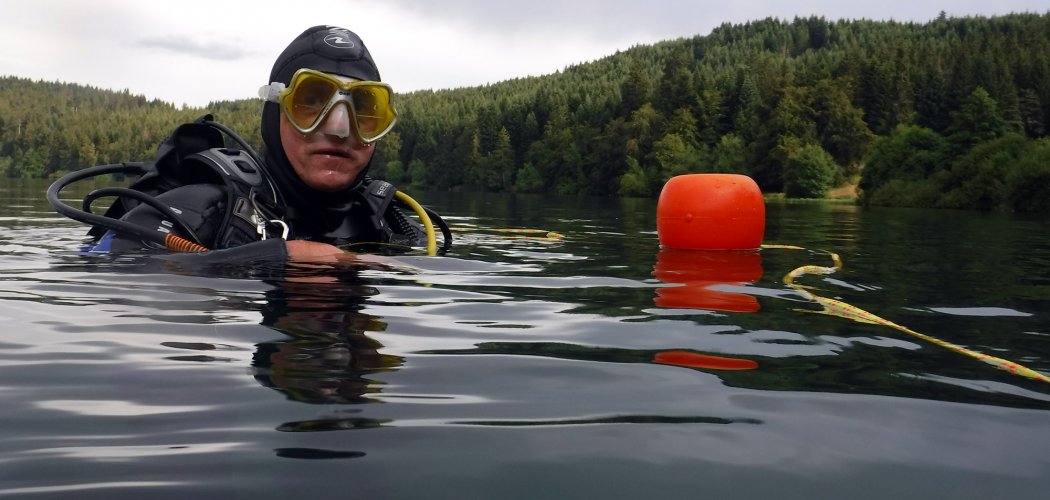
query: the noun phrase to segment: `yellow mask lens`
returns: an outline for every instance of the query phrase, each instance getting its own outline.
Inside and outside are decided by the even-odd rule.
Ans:
[[[362,81],[344,82],[330,75],[310,69],[301,69],[293,76],[291,85],[280,95],[281,108],[293,126],[302,133],[310,133],[317,129],[337,103],[346,101],[351,112],[351,127],[361,142],[366,143],[374,142],[387,133],[396,121],[396,113],[392,105],[392,91],[388,85],[378,82]]]
[[[298,80],[286,98],[285,111],[294,124],[302,128],[312,128],[319,121],[327,106],[338,89],[337,85],[330,80],[309,76]]]
[[[394,121],[395,116],[392,108],[389,104],[392,100],[389,88],[375,85],[360,85],[351,89],[350,93],[353,110],[360,135],[365,139],[372,139],[384,133]]]

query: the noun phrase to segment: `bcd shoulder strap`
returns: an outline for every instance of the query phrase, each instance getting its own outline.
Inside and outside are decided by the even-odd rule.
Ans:
[[[222,235],[234,220],[237,206],[243,213],[246,201],[254,189],[262,186],[265,182],[265,174],[251,156],[240,150],[226,148],[222,132],[212,124],[213,115],[207,114],[191,122],[180,125],[159,145],[153,159],[144,165],[145,173],[130,184],[129,188],[154,196],[182,186],[194,184],[217,184],[223,186],[226,192],[225,213],[218,236],[224,241],[211,242],[222,245],[231,243]],[[105,216],[119,219],[140,203],[132,198],[119,198],[106,211]],[[95,238],[101,237],[107,229],[96,225],[88,233]],[[247,219],[247,228],[253,228],[256,222],[239,213],[240,219]],[[263,215],[270,218],[279,217],[280,214],[268,213]],[[238,221],[237,226],[246,226]],[[265,194],[270,189],[262,189]]]
[[[222,147],[224,143],[221,132],[208,124],[214,117],[207,113],[192,122],[180,125],[159,145],[152,160],[144,164],[145,173],[131,184],[129,188],[154,196],[186,184],[185,176],[181,175],[179,167],[182,158],[191,154],[214,147]],[[104,215],[109,218],[119,219],[140,203],[136,199],[122,198],[117,199],[107,210]],[[107,228],[100,226],[93,226],[87,234],[97,239],[106,232]]]

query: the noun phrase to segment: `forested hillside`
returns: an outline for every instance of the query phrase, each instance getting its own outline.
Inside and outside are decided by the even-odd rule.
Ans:
[[[653,196],[670,176],[690,172],[740,172],[752,175],[765,191],[803,197],[822,197],[829,188],[859,174],[863,200],[867,203],[993,209],[1050,211],[1050,164],[1050,14],[1019,14],[990,18],[954,18],[944,15],[928,23],[832,21],[817,17],[723,25],[708,35],[640,46],[546,76],[518,79],[480,87],[398,94],[400,120],[394,132],[382,141],[372,172],[399,184],[448,189]],[[177,124],[208,111],[258,144],[258,100],[216,103],[205,109],[178,109],[159,101],[69,84],[40,82],[0,77],[0,169],[9,176],[46,176],[95,164],[148,158],[159,140]]]

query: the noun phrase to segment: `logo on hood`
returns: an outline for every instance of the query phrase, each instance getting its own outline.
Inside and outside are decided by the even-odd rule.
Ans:
[[[324,37],[324,42],[331,47],[339,49],[351,49],[355,47],[354,36],[352,33],[344,29],[334,28],[329,30],[329,34]]]

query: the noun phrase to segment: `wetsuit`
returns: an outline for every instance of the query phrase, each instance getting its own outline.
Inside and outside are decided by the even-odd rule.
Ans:
[[[323,205],[323,211],[315,206],[304,209],[293,205],[280,207],[285,214],[283,220],[288,227],[287,239],[303,239],[368,251],[385,250],[426,245],[426,236],[420,225],[405,216],[399,208],[389,205],[379,215],[373,211],[377,201],[368,202],[373,190],[367,189],[380,181],[369,181],[349,193],[342,204]],[[234,258],[256,260],[286,259],[287,251],[281,239],[281,227],[268,226],[267,239],[254,230],[256,226],[242,207],[232,216],[243,220],[227,223],[229,206],[227,194],[221,185],[201,183],[182,186],[157,195],[157,200],[172,208],[195,235],[200,244],[215,251],[208,259]],[[121,218],[145,228],[155,228],[161,232],[172,232],[185,238],[189,237],[186,231],[150,206],[139,204]],[[151,247],[135,237],[107,231],[85,249],[89,252],[127,252]],[[246,198],[235,198],[235,205],[246,205]]]

